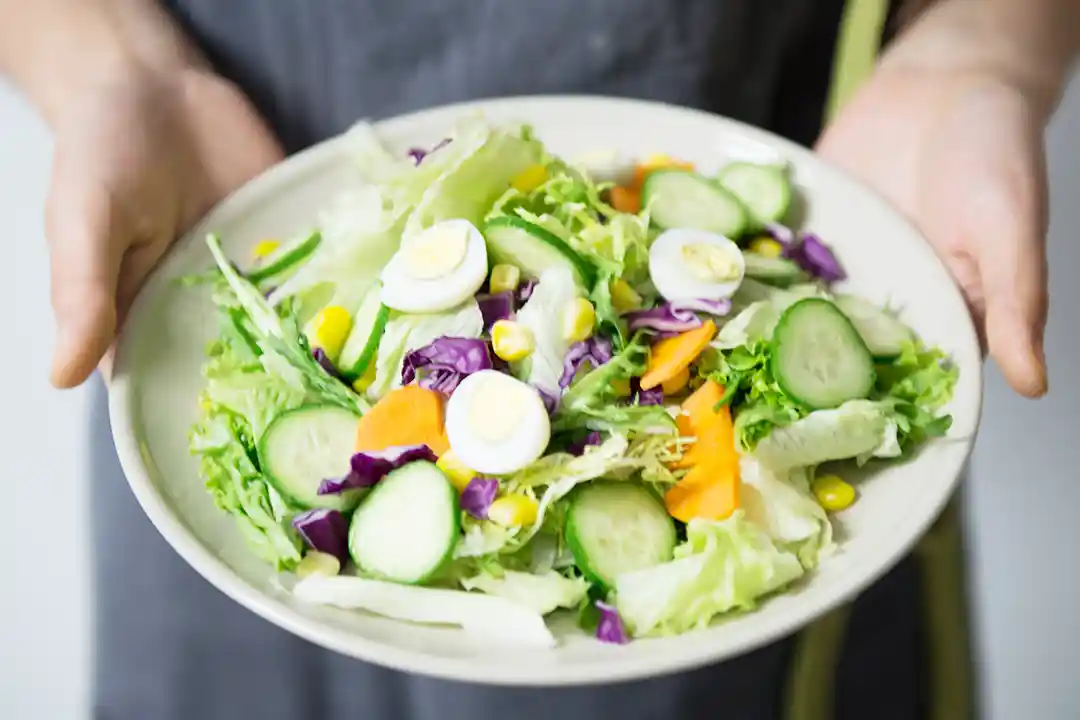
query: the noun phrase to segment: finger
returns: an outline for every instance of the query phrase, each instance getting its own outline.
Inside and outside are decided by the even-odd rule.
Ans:
[[[110,197],[105,189],[85,185],[64,173],[62,165],[54,175],[53,185],[47,202],[46,231],[49,242],[52,304],[58,329],[49,380],[58,388],[68,388],[81,384],[91,374],[113,339],[116,326],[115,302],[117,282],[124,245],[114,234]]]
[[[1001,225],[999,231],[1005,235],[998,242],[986,242],[978,266],[983,280],[986,310],[986,334],[990,352],[1011,387],[1025,397],[1038,397],[1046,394],[1048,383],[1043,344],[1048,303],[1045,249],[1042,235],[1036,228],[1020,227],[1014,222],[1010,225]]]
[[[145,243],[131,246],[122,258],[116,295],[117,333],[121,332],[127,316],[136,297],[151,272],[165,253],[169,246],[169,238],[164,237]]]

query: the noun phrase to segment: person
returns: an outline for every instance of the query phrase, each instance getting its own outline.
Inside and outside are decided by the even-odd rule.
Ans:
[[[1036,398],[1048,390],[1042,341],[1047,305],[1044,241],[1047,210],[1042,136],[1080,48],[1080,4],[1075,0],[675,0],[549,0],[541,3],[342,0],[254,2],[117,0],[0,0],[0,66],[40,111],[56,138],[46,216],[57,339],[51,381],[61,389],[83,383],[103,360],[140,284],[171,243],[228,192],[292,152],[342,130],[361,117],[378,118],[453,100],[528,93],[596,93],[662,100],[733,116],[805,143],[876,189],[915,221],[950,269],[968,301],[989,353],[1017,393]],[[109,720],[188,718],[598,718],[960,718],[973,715],[962,639],[963,613],[952,560],[927,571],[917,552],[854,603],[791,638],[712,668],[620,685],[556,690],[493,688],[408,676],[321,650],[249,614],[202,582],[156,535],[128,494],[111,447],[99,383],[92,473],[95,568],[95,715]],[[859,68],[873,71],[852,95]]]

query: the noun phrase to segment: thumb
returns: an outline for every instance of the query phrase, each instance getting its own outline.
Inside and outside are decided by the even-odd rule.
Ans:
[[[103,186],[90,185],[65,172],[61,164],[54,176],[46,206],[46,231],[50,253],[51,296],[57,329],[57,334],[50,374],[51,383],[58,388],[72,388],[87,379],[109,348],[116,331],[116,294],[118,277],[125,246],[122,238],[116,236],[109,194]]]
[[[1011,387],[1021,395],[1033,398],[1045,395],[1048,385],[1043,344],[1048,302],[1045,246],[1041,235],[1035,230],[1013,225],[999,225],[1001,236],[996,239],[987,237],[979,262],[986,307],[986,335],[989,351]]]

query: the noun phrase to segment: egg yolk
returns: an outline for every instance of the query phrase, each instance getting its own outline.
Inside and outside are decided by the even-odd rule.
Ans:
[[[704,282],[716,283],[736,280],[738,276],[738,267],[730,252],[725,249],[709,243],[699,242],[685,244],[681,249],[682,259],[690,273],[696,278]]]
[[[469,413],[469,425],[474,434],[487,442],[496,443],[503,441],[510,437],[519,426],[525,413],[527,398],[524,390],[510,383],[500,382],[496,377],[490,377],[479,384],[474,392]]]
[[[465,257],[468,241],[468,228],[458,224],[451,225],[436,225],[406,241],[402,249],[404,256],[404,265],[408,274],[417,279],[430,280],[445,276],[457,268]]]

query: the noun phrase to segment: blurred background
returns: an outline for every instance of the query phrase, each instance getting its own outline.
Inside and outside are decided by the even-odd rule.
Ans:
[[[1080,284],[1071,276],[1080,264],[1080,83],[1073,84],[1051,128],[1048,139],[1052,216],[1049,246],[1052,298],[1047,346],[1051,380],[1051,397],[1036,404],[1015,398],[992,367],[987,376],[985,412],[967,495],[968,540],[973,556],[972,576],[983,704],[990,720],[1061,720],[1080,718],[1080,691],[1074,681],[1080,663],[1080,611],[1076,554],[1080,546],[1080,479],[1076,475],[1078,441],[1072,427],[1080,413],[1080,332],[1075,308],[1080,307]],[[85,497],[93,490],[86,477],[88,392],[84,389],[62,393],[52,390],[46,379],[52,344],[46,251],[41,216],[48,180],[51,143],[46,129],[12,90],[0,82],[0,229],[7,279],[0,283],[0,304],[12,322],[0,347],[0,377],[6,378],[0,412],[0,475],[6,512],[0,523],[0,544],[9,562],[0,591],[0,718],[7,720],[75,720],[89,716],[90,636],[89,556]]]

